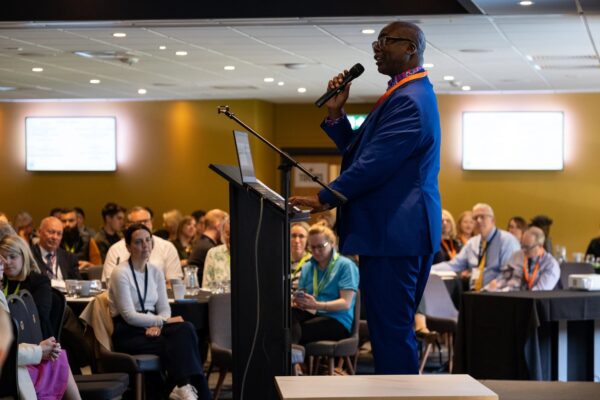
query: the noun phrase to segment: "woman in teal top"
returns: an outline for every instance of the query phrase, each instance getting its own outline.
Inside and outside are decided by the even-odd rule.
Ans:
[[[335,235],[329,228],[319,225],[314,225],[309,229],[308,246],[314,256],[303,265],[298,290],[293,297],[292,328],[292,342],[303,344],[321,340],[338,340],[349,337],[351,331],[354,315],[355,294],[358,288],[359,278],[358,268],[351,260],[338,254],[335,249],[336,241]]]

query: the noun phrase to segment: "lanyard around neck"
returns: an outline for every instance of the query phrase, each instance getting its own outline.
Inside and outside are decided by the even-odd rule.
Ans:
[[[382,103],[397,89],[408,82],[426,77],[428,74],[426,70],[422,72],[410,75],[402,79],[397,83],[386,91],[379,99],[376,103],[371,112],[373,111]]]
[[[325,273],[319,281],[318,278],[318,263],[315,263],[313,270],[313,296],[316,298],[320,292],[321,292],[325,285],[328,280],[332,270],[339,256],[336,252],[333,256]]]
[[[4,282],[4,290],[3,290],[5,297],[7,297],[9,296],[8,291],[8,287],[10,283],[10,282],[7,278]],[[15,289],[11,294],[16,294],[18,295],[20,288],[20,284],[21,282],[19,281]]]
[[[538,257],[533,271],[530,278],[529,273],[529,268],[528,263],[529,259],[526,255],[524,256],[523,275],[526,282],[529,290],[532,288],[534,282],[537,277],[540,267],[541,258],[543,257],[544,253],[543,251],[542,254]]]
[[[457,253],[455,248],[454,245],[454,240],[450,239],[448,240],[442,240],[442,246],[448,255],[450,260],[454,259]]]
[[[484,240],[483,236],[480,242],[478,258],[478,264],[480,263],[482,259],[486,256],[488,250],[492,242],[496,236],[499,229],[495,229],[494,233],[490,239],[490,240],[485,242],[485,247],[484,244],[485,238]]]
[[[145,266],[144,289],[144,295],[143,299],[142,297],[138,283],[136,277],[133,265],[131,259],[129,259],[129,264],[133,277],[135,284],[136,289],[141,307],[141,312],[146,314],[145,303],[147,295],[148,279],[148,268],[146,264]]]
[[[298,274],[301,270],[303,265],[311,256],[311,254],[309,253],[307,253],[300,259],[297,265],[292,274],[294,276]]]

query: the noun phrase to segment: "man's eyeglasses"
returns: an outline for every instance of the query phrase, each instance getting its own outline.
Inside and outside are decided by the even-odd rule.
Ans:
[[[312,252],[313,252],[325,249],[329,244],[328,242],[324,242],[324,243],[313,246],[308,246],[309,250]]]
[[[383,37],[379,37],[376,41],[372,42],[372,46],[373,48],[377,47],[381,49],[382,49],[391,41],[406,41],[411,43],[416,46],[415,42],[412,40],[407,38],[388,36],[381,36]]]

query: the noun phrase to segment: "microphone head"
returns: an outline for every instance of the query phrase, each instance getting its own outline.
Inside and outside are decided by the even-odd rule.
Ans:
[[[353,76],[351,77],[355,78],[361,75],[364,71],[365,70],[363,66],[359,63],[357,63],[349,70],[348,75]]]

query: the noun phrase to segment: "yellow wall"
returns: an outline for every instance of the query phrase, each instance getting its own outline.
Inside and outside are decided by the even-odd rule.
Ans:
[[[200,208],[228,208],[227,186],[224,180],[208,169],[209,163],[237,164],[231,131],[238,126],[234,122],[215,111],[220,101],[176,101],[172,102],[80,102],[0,103],[0,210],[12,217],[21,210],[29,210],[37,223],[52,207],[79,205],[87,211],[90,226],[96,227],[101,224],[100,210],[107,201],[115,201],[126,206],[149,205],[156,212],[155,225],[162,223],[161,213],[175,207],[187,213]],[[99,116],[116,116],[118,136],[118,171],[106,173],[25,172],[24,121],[26,116]],[[232,110],[250,125],[258,128],[273,141],[273,104],[257,101],[229,101]],[[272,168],[275,162],[275,157],[254,144],[257,174],[271,182],[275,180],[276,173]]]
[[[600,94],[474,95],[438,95],[442,130],[442,141],[440,183],[443,205],[456,216],[477,202],[486,202],[494,207],[498,226],[504,228],[512,215],[521,215],[528,219],[537,214],[547,214],[554,219],[551,236],[555,245],[559,244],[566,245],[570,258],[572,252],[585,251],[590,238],[599,234],[600,219]],[[461,117],[463,111],[565,111],[565,171],[551,172],[486,172],[463,171],[461,167]],[[325,113],[311,105],[276,105],[277,142],[282,146],[293,147],[328,147],[332,144],[317,126]],[[349,105],[347,113],[367,113],[371,105]],[[535,158],[536,148],[531,148],[531,155]]]
[[[29,210],[37,222],[54,205],[80,205],[88,211],[91,227],[100,225],[99,210],[106,201],[113,200],[128,206],[137,204],[150,205],[158,214],[176,206],[186,213],[198,208],[227,207],[227,187],[223,180],[207,168],[208,163],[236,164],[231,130],[238,127],[234,122],[216,113],[216,105],[227,103],[238,116],[281,147],[332,147],[331,143],[318,127],[324,113],[310,104],[273,104],[261,101],[234,101],[109,102],[0,103],[0,210],[12,215],[21,210]],[[539,212],[550,215],[555,221],[552,233],[554,244],[566,245],[569,253],[584,250],[590,238],[598,234],[600,216],[600,94],[486,95],[439,95],[443,139],[442,146],[440,184],[444,206],[456,215],[479,201],[489,202],[495,209],[498,225],[503,228],[511,215],[521,215],[528,218]],[[483,110],[524,110],[565,111],[566,170],[557,172],[463,172],[460,165],[461,112]],[[24,117],[43,115],[113,115],[117,117],[118,133],[119,171],[115,173],[29,173],[24,170]],[[274,187],[278,182],[275,168],[278,159],[265,146],[253,143],[258,177]],[[371,104],[348,105],[348,113],[367,113]]]

